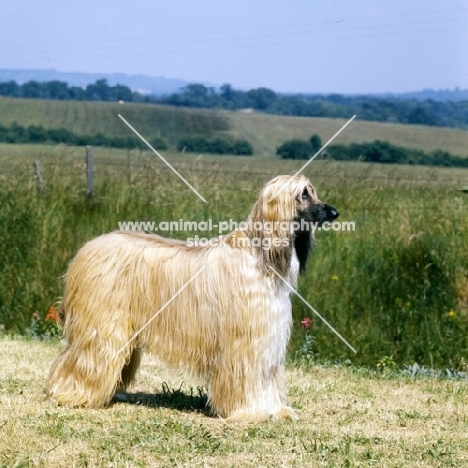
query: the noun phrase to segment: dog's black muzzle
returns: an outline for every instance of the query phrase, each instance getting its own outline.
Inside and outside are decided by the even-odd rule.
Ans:
[[[338,210],[332,206],[327,204],[315,204],[310,206],[308,209],[307,217],[310,218],[310,221],[318,223],[320,225],[327,221],[330,222],[336,219],[339,215]]]

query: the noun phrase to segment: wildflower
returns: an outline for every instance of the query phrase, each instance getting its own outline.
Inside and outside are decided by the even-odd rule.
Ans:
[[[456,313],[452,310],[450,310],[447,315],[448,315],[449,318],[454,318],[456,317]]]
[[[58,320],[58,314],[56,309],[52,306],[51,306],[48,311],[48,313],[46,317],[45,316],[45,321],[52,321],[57,322]]]
[[[338,280],[338,276],[336,275],[334,275],[330,278],[334,281],[337,281]]]
[[[306,317],[301,322],[301,327],[305,329],[311,328],[310,327],[312,323],[312,320],[310,318]]]

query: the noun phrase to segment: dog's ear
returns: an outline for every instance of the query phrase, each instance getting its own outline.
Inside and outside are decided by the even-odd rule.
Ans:
[[[297,189],[291,177],[283,176],[275,179],[265,186],[260,198],[262,202],[262,214],[267,221],[281,223],[287,222],[290,224],[295,218],[297,213],[296,202]]]
[[[297,216],[296,195],[295,187],[288,183],[291,177],[283,176],[275,179],[265,186],[259,198],[255,204],[249,217],[249,225],[254,227],[247,234],[251,239],[256,238],[261,245],[263,263],[266,269],[271,265],[278,273],[285,274],[288,272],[292,255],[293,241],[293,222]],[[255,229],[255,226],[261,225],[263,229]]]

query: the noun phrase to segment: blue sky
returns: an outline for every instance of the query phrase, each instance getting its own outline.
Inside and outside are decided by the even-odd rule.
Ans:
[[[370,93],[415,91],[427,88],[468,88],[468,3],[464,0],[392,0],[387,2],[374,0],[339,0],[331,2],[311,0],[178,0],[150,1],[102,0],[71,2],[60,0],[23,0],[2,2],[0,17],[0,68],[28,68],[55,69],[61,71],[139,73],[216,84],[231,83],[234,87],[244,89],[265,86],[280,92]]]

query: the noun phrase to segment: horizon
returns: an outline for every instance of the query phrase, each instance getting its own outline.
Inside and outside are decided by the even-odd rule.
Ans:
[[[435,90],[468,89],[468,43],[466,36],[468,21],[468,5],[462,0],[453,0],[448,7],[442,7],[437,0],[396,0],[390,4],[376,3],[371,0],[358,0],[351,5],[344,0],[339,0],[332,5],[298,0],[291,5],[281,0],[274,0],[268,3],[243,0],[222,3],[212,0],[196,3],[178,0],[162,5],[146,0],[131,5],[122,0],[98,3],[84,0],[78,4],[63,5],[53,0],[45,0],[40,3],[26,0],[19,4],[11,2],[3,6],[0,22],[0,39],[4,46],[0,52],[0,63],[3,69],[54,69],[69,73],[79,69],[81,73],[142,75],[174,78],[190,83],[229,83],[236,89],[268,88],[280,93],[360,95],[364,94],[409,93],[427,89]]]
[[[180,82],[181,87],[170,93],[175,93],[181,91],[183,87],[192,84],[203,84],[206,88],[211,88],[218,92],[221,86],[228,83],[218,83],[190,81],[186,81],[176,77],[148,75],[143,73],[107,72],[94,72],[68,71],[58,70],[54,68],[44,69],[25,68],[23,69],[12,69],[0,68],[0,78],[0,82],[14,81],[19,85],[32,81],[36,81],[42,83],[53,81],[59,81],[64,82],[70,87],[75,86],[85,89],[87,85],[95,83],[98,79],[105,79],[112,86],[119,84],[126,86],[143,95],[156,95],[151,90],[139,89],[123,82],[119,82],[117,78],[138,79],[160,80],[167,82],[166,85],[172,87],[170,83],[175,83]],[[399,96],[429,93],[439,94],[446,93],[464,93],[468,92],[468,87],[464,88],[456,86],[451,88],[427,88],[396,92],[389,91],[372,93],[365,92],[359,93],[323,92],[315,92],[311,90],[307,92],[285,91],[279,91],[272,89],[276,94],[283,95],[301,95],[308,96],[321,95],[325,96],[338,95],[346,97],[351,97],[366,96],[370,97]],[[14,77],[3,79],[1,77],[4,74],[8,75],[19,74],[33,74],[80,75],[82,79],[52,77],[46,79],[36,78],[30,76],[23,79],[15,79]],[[233,87],[235,90],[245,92],[255,88],[241,88]],[[89,75],[89,80],[84,84],[75,84],[84,78]],[[264,85],[257,88],[266,88]]]

